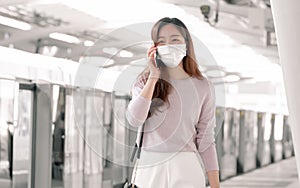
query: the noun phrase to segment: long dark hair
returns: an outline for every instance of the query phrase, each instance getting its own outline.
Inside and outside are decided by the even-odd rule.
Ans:
[[[186,55],[183,59],[183,67],[184,71],[192,77],[195,77],[199,79],[203,79],[203,76],[200,71],[197,63],[191,36],[187,28],[184,23],[180,20],[176,18],[173,18],[165,17],[156,22],[153,27],[151,33],[151,37],[154,43],[158,43],[158,35],[162,27],[163,27],[168,24],[173,24],[178,30],[184,38],[187,47],[187,51]],[[171,88],[172,88],[170,83],[165,80],[165,76],[164,79],[159,79],[156,84],[152,98],[152,99],[157,98],[161,99],[163,101],[168,103],[169,105],[168,96],[169,92],[170,94]],[[138,77],[137,82],[146,82],[148,78],[150,72],[148,66]],[[152,111],[159,105],[155,104],[151,104]],[[150,110],[147,118],[151,116]],[[162,69],[161,72],[163,72]]]

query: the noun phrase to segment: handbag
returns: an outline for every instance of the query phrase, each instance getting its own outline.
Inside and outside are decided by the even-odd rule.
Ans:
[[[137,188],[139,187],[134,184],[136,175],[137,167],[139,162],[140,156],[142,145],[144,133],[144,129],[145,123],[143,123],[142,128],[141,136],[139,144],[139,146],[136,142],[130,158],[130,161],[133,162],[136,152],[137,154],[137,160],[133,170],[134,174],[132,178],[133,178],[131,182],[128,181],[128,179],[127,177],[122,187],[125,188]]]

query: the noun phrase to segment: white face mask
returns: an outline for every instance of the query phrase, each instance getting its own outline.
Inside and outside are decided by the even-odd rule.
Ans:
[[[168,45],[158,46],[157,48],[160,58],[167,67],[174,68],[178,66],[178,65],[186,55],[186,44],[171,44],[173,45]]]

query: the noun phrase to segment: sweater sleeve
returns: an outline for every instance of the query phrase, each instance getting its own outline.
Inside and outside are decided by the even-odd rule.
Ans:
[[[218,164],[216,148],[215,146],[214,129],[216,125],[215,112],[215,90],[213,85],[209,80],[208,82],[207,93],[204,99],[200,114],[199,120],[196,126],[196,145],[202,159],[205,168],[207,172],[215,170],[219,170],[219,166]]]
[[[131,93],[132,97],[125,112],[126,118],[128,120],[129,124],[135,127],[141,126],[147,118],[151,103],[151,100],[148,99],[140,95],[141,92],[147,80],[148,79],[144,76],[142,76],[138,78],[131,89]]]

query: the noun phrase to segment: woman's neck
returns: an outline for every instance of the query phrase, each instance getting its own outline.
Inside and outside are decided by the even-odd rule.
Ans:
[[[170,78],[175,79],[180,79],[185,78],[189,76],[184,70],[181,62],[177,67],[173,68],[166,68],[166,70]]]

